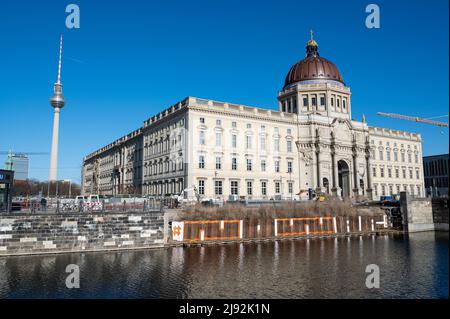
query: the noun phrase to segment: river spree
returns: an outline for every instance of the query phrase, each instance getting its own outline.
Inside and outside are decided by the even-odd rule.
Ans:
[[[38,256],[8,257],[0,258],[0,298],[448,298],[449,272],[448,256],[449,238],[448,233],[427,232],[405,235],[369,236],[346,238],[321,238],[305,240],[296,240],[188,248],[177,247],[173,248],[135,251],[84,253]],[[370,264],[377,264],[380,270],[380,289],[366,289],[366,267]],[[80,270],[80,288],[67,289],[65,282],[68,275],[65,271],[68,264],[78,265]]]

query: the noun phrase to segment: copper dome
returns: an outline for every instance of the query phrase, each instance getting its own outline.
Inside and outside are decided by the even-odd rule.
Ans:
[[[302,60],[293,65],[286,76],[284,88],[295,83],[310,80],[328,80],[337,81],[345,85],[340,72],[334,63],[326,59],[319,56],[317,43],[311,39],[306,46],[307,56]]]

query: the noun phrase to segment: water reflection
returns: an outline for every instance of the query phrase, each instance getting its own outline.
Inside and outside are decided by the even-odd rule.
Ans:
[[[187,248],[178,247],[155,250],[34,256],[0,258],[0,298],[247,298],[448,298],[448,233],[431,233],[416,233],[408,236],[397,235],[343,238],[321,238],[302,240],[295,240]],[[381,272],[380,289],[366,289],[365,284],[365,267],[369,264],[378,264]],[[66,289],[65,284],[65,269],[68,264],[77,264],[81,270],[80,289]]]

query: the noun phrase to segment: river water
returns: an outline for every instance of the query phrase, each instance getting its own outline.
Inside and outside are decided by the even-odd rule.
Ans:
[[[448,233],[427,232],[405,235],[369,236],[346,238],[321,238],[305,240],[286,240],[282,241],[185,248],[178,247],[172,248],[132,251],[85,253],[0,258],[0,298],[448,298],[449,274],[448,254],[449,240]],[[380,272],[380,288],[367,289],[365,267],[370,264],[378,264]],[[65,271],[68,264],[78,265],[80,272],[80,288],[67,289],[65,282],[68,275]]]

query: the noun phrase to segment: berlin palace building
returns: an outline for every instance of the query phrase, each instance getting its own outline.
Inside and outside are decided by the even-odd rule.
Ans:
[[[232,194],[242,199],[296,199],[307,197],[309,189],[345,198],[361,195],[373,199],[405,191],[414,196],[424,196],[421,134],[369,126],[364,117],[360,122],[352,119],[351,92],[335,64],[319,55],[317,42],[311,37],[307,44],[305,58],[293,65],[287,74],[283,88],[278,94],[279,111],[193,97],[188,97],[144,121],[143,126],[84,157],[82,172],[82,190],[84,194],[102,194],[106,195],[135,194],[162,196],[181,193],[184,189],[194,189],[202,198],[227,200]]]

